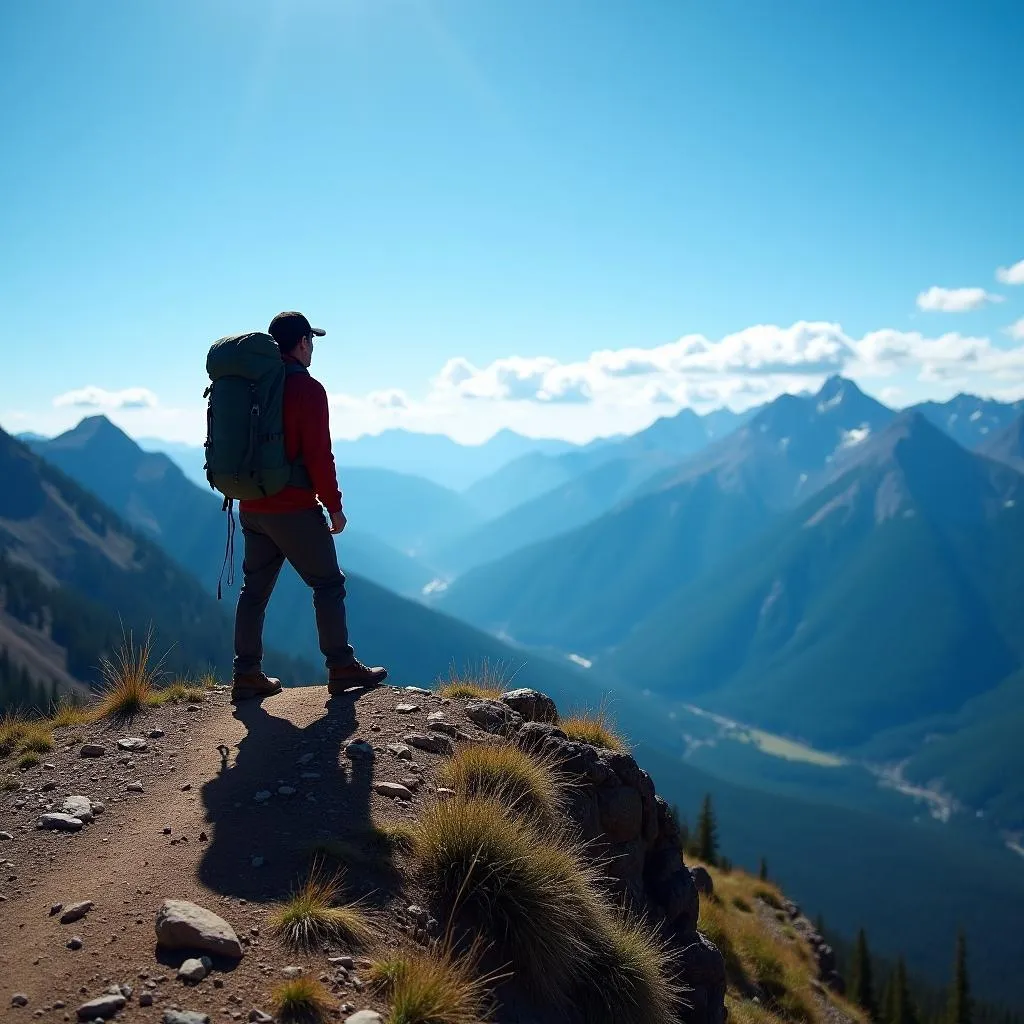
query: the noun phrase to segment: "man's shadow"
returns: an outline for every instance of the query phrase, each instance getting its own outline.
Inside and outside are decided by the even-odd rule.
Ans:
[[[344,897],[377,904],[386,898],[386,876],[377,866],[347,865],[323,851],[339,839],[359,850],[360,837],[372,835],[370,804],[374,760],[371,747],[361,756],[349,757],[344,750],[357,728],[356,701],[364,690],[355,688],[326,702],[324,712],[305,728],[274,714],[274,699],[244,701],[235,706],[234,715],[248,730],[235,749],[220,747],[222,761],[219,773],[202,787],[208,845],[199,865],[198,879],[215,892],[260,903],[284,899],[305,880],[316,860],[329,870],[344,867]]]

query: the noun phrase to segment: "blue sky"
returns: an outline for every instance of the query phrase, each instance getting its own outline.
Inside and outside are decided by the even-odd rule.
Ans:
[[[5,158],[0,162],[0,343],[8,357],[0,389],[0,426],[52,432],[99,408],[135,433],[201,440],[205,349],[219,335],[263,327],[280,308],[301,308],[329,331],[313,366],[333,397],[336,431],[348,435],[400,424],[476,440],[500,426],[580,438],[639,426],[679,405],[745,404],[841,370],[896,404],[963,389],[1012,397],[1024,394],[1024,263],[1024,89],[1019,68],[1024,9],[1019,3],[731,2],[561,0],[177,0],[172,4],[43,2],[0,7]]]

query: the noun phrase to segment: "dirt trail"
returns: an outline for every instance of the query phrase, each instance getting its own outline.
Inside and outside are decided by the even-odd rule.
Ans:
[[[118,1019],[156,1022],[169,1007],[209,1013],[211,1020],[248,1020],[250,1009],[269,1010],[269,993],[289,964],[334,984],[339,1007],[383,1009],[357,982],[342,979],[323,955],[304,956],[286,951],[265,927],[269,904],[284,897],[301,876],[315,840],[358,836],[373,814],[380,820],[414,816],[417,804],[433,790],[437,755],[414,751],[423,785],[410,804],[376,794],[373,783],[410,777],[410,761],[396,759],[384,748],[410,731],[424,731],[427,713],[442,707],[439,698],[387,688],[354,691],[329,701],[325,687],[304,687],[234,708],[223,690],[214,691],[202,705],[161,709],[125,728],[91,726],[59,731],[57,749],[43,756],[44,764],[23,774],[21,791],[0,793],[0,841],[0,1019],[74,1020],[77,1006],[104,993],[111,984],[131,984],[136,991]],[[183,956],[170,957],[155,947],[155,912],[165,898],[192,900],[227,919],[248,948],[238,965],[220,964],[199,986],[187,986],[174,977]],[[401,918],[411,894],[394,891],[395,876],[382,865],[348,871],[347,891],[366,900],[383,940],[403,941]],[[59,810],[64,798],[77,793],[103,802],[107,809],[78,834],[48,833],[34,827],[41,810]],[[62,925],[50,906],[92,900],[96,907],[78,922]],[[128,755],[116,747],[118,738],[147,735],[156,728],[167,735],[147,740],[148,750]],[[359,737],[378,749],[371,757],[349,758],[345,746]],[[107,753],[97,760],[80,757],[81,740],[105,745]],[[153,991],[154,1006],[139,1006],[142,991]],[[15,992],[29,997],[27,1007],[11,1006]],[[401,714],[394,707],[408,701],[420,710]],[[81,950],[66,947],[73,935],[82,939]],[[145,792],[129,793],[127,786],[139,781]]]

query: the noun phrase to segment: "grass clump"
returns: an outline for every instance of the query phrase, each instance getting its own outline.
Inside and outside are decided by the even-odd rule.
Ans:
[[[682,990],[671,978],[672,959],[664,942],[647,922],[641,919],[609,915],[606,921],[602,945],[591,967],[587,984],[581,987],[576,996],[588,1021],[621,1024],[672,1024],[679,1019]]]
[[[313,856],[337,861],[345,865],[380,868],[393,868],[392,857],[397,852],[407,852],[411,849],[413,826],[406,822],[392,822],[382,823],[372,822],[368,826],[345,838],[323,840],[316,843],[312,849]]]
[[[487,996],[492,977],[478,977],[479,946],[474,946],[463,956],[455,956],[448,946],[434,953],[418,949],[399,952],[379,960],[370,968],[370,983],[387,998],[390,1004],[389,1024],[476,1024],[488,1018]]]
[[[117,652],[110,658],[104,657],[101,661],[103,684],[94,713],[95,719],[110,718],[118,720],[130,720],[152,706],[161,703],[158,695],[157,682],[160,676],[160,664],[152,665],[152,634],[147,634],[146,639],[137,646],[130,633]]]
[[[341,870],[326,876],[316,864],[305,882],[270,918],[271,929],[292,949],[307,951],[318,948],[329,942],[342,942],[352,946],[366,941],[373,932],[364,913],[354,905],[340,905],[343,875]]]
[[[0,757],[6,757],[17,750],[29,724],[27,720],[8,709],[0,719]]]
[[[24,770],[37,766],[41,763],[41,758],[37,753],[29,752],[21,755],[17,762],[17,768]]]
[[[578,848],[532,819],[519,816],[495,799],[453,797],[427,806],[414,828],[412,855],[418,875],[449,908],[469,915],[475,925],[493,941],[498,955],[509,960],[515,973],[536,996],[556,1004],[566,1001],[573,986],[587,978],[593,950],[600,944],[603,907],[602,897],[598,894],[596,869],[588,864]]]
[[[737,895],[732,898],[732,905],[738,909],[746,913],[751,913],[752,909],[749,903],[741,896]]]
[[[463,697],[498,700],[508,690],[511,683],[517,673],[513,672],[509,677],[502,666],[494,667],[485,659],[478,668],[459,671],[452,665],[449,670],[449,675],[447,680],[439,684],[437,692],[440,696],[450,698]]]
[[[206,699],[206,691],[204,687],[182,681],[178,681],[161,687],[155,690],[149,701],[150,706],[160,706],[170,703],[200,703]]]
[[[586,711],[578,712],[560,721],[559,727],[570,739],[625,753],[628,749],[628,744],[613,722],[605,706],[601,705],[596,711]]]
[[[92,719],[92,714],[89,709],[65,695],[52,707],[49,722],[52,728],[66,728],[88,723]]]
[[[0,757],[7,757],[13,754],[24,755],[18,767],[32,766],[25,763],[27,757],[51,751],[54,745],[51,723],[47,720],[28,718],[8,710],[0,719]],[[34,763],[38,763],[38,757]]]
[[[561,782],[552,765],[513,745],[473,745],[463,748],[440,768],[439,779],[441,786],[452,789],[460,798],[490,797],[518,812],[533,814],[547,821],[554,821],[565,802]]]
[[[281,984],[272,993],[272,1005],[276,1019],[287,1024],[318,1024],[329,1016],[334,1007],[326,990],[318,981],[307,977],[300,977]]]

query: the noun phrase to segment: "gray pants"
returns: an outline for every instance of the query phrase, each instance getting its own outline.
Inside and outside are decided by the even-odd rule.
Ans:
[[[319,508],[297,512],[273,513],[239,513],[244,539],[243,580],[236,608],[234,672],[242,674],[260,672],[263,653],[262,637],[266,609],[285,558],[312,590],[320,647],[329,669],[346,667],[356,659],[349,641],[345,607],[345,577],[339,566],[336,549],[326,513]]]

